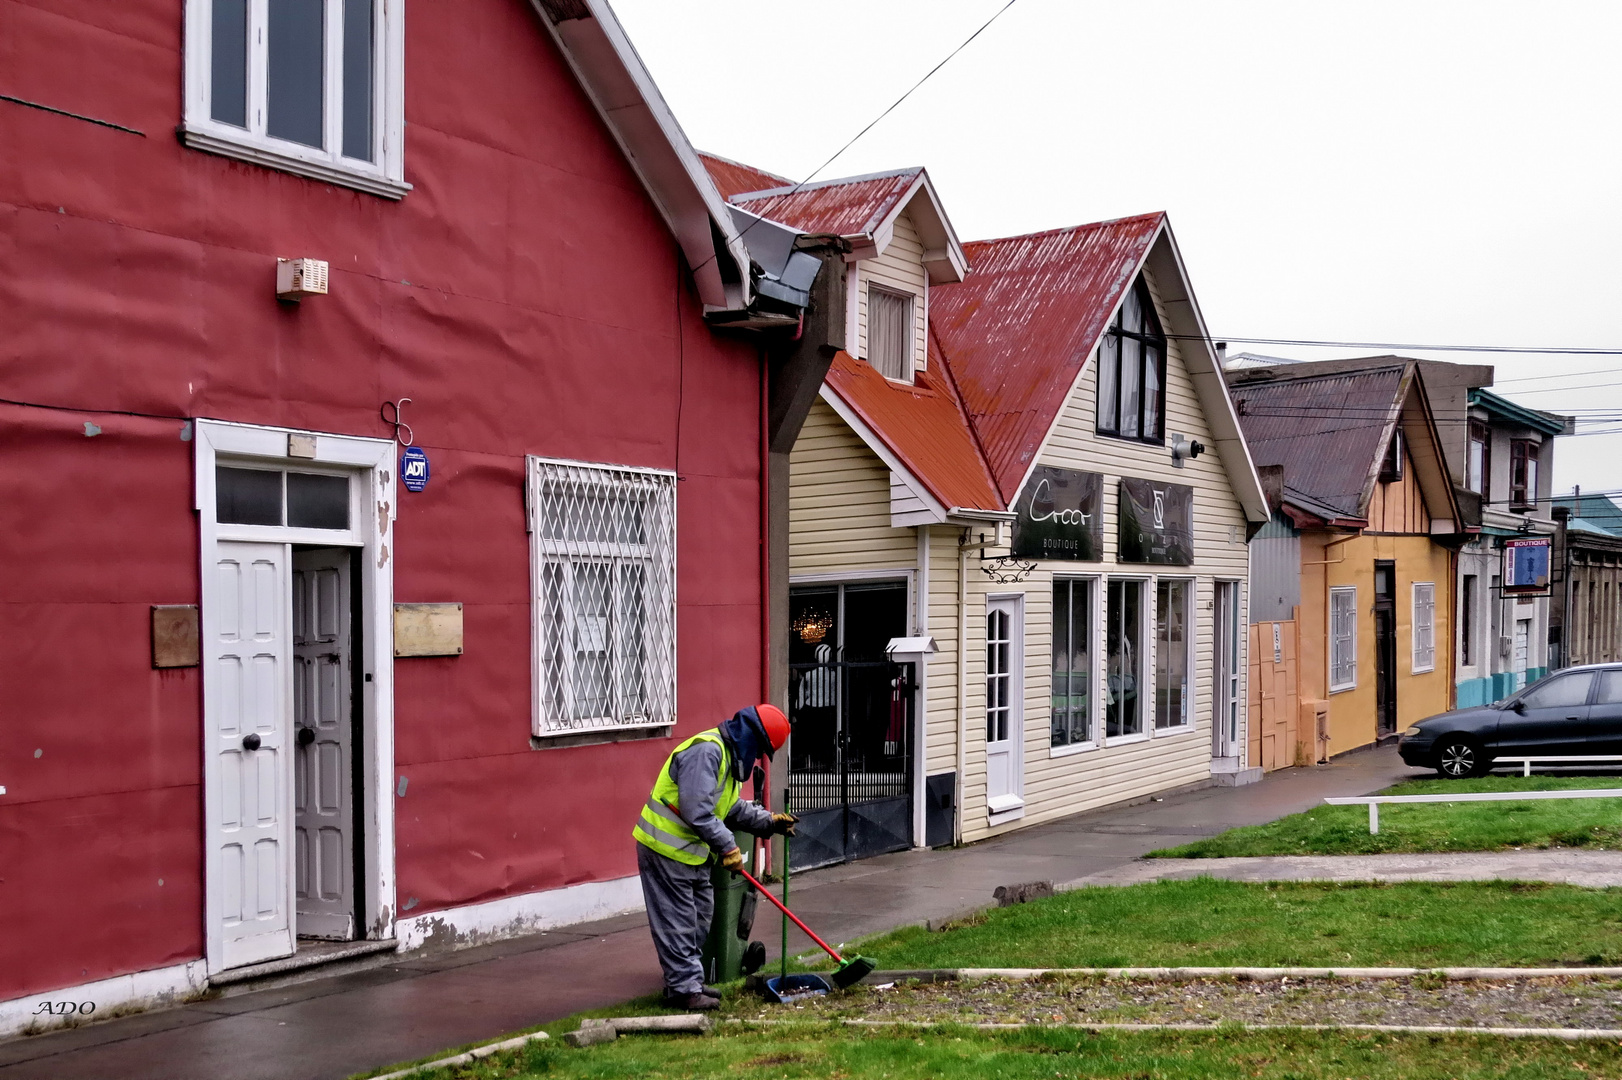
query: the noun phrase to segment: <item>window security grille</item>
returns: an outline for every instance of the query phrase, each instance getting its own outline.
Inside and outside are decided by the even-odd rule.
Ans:
[[[615,728],[661,726],[675,721],[675,476],[669,473],[552,461],[529,458],[529,496],[534,602],[535,679],[535,735],[544,737]]]
[[[1350,689],[1356,685],[1357,666],[1356,649],[1356,588],[1332,588],[1331,593],[1330,690]]]
[[[1413,648],[1412,671],[1416,673],[1432,671],[1435,666],[1434,624],[1435,620],[1435,584],[1417,582],[1413,587]]]

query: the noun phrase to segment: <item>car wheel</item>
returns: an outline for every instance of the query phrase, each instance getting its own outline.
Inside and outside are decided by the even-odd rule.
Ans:
[[[1482,770],[1484,763],[1483,755],[1473,743],[1462,739],[1453,739],[1443,743],[1437,751],[1437,771],[1443,779],[1462,779],[1478,775]]]

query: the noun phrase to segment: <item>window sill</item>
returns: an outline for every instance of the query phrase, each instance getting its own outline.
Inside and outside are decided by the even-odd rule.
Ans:
[[[1055,746],[1050,745],[1049,752],[1049,759],[1069,757],[1084,753],[1098,750],[1100,747],[1098,742],[1093,742],[1070,744]]]
[[[348,168],[329,162],[312,161],[293,154],[280,152],[254,142],[228,138],[212,132],[184,126],[179,131],[181,141],[187,147],[341,186],[396,200],[403,198],[412,188],[411,184],[375,173]]]
[[[1196,731],[1196,725],[1192,723],[1186,723],[1162,728],[1156,727],[1153,732],[1155,738],[1170,737],[1190,734]]]
[[[1126,436],[1095,428],[1095,434],[1099,437],[1147,446],[1165,447],[1165,440],[1163,434],[1157,437],[1149,438],[1137,436]]]
[[[1332,686],[1328,691],[1330,695],[1354,691],[1357,687],[1355,683],[1341,686]]]
[[[1106,748],[1142,743],[1150,740],[1151,736],[1147,731],[1133,734],[1114,737],[1106,737],[1104,744]]]
[[[1411,668],[1410,673],[1412,675],[1418,675],[1432,673],[1437,669],[1433,666],[1418,668]]]
[[[584,731],[577,734],[565,734],[538,736],[532,734],[529,741],[531,750],[547,750],[623,742],[670,738],[673,733],[673,723],[647,726],[619,728],[607,728]]]

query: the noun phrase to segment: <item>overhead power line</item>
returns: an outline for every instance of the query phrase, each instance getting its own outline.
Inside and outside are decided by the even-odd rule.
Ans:
[[[1247,337],[1229,335],[1211,334],[1208,339],[1218,342],[1308,347],[1457,352],[1472,352],[1510,354],[1622,356],[1622,349],[1538,346],[1517,346],[1462,344],[1430,344]],[[1188,335],[1166,334],[1171,339],[1203,340],[1203,335]],[[1613,370],[1595,373],[1614,374]]]

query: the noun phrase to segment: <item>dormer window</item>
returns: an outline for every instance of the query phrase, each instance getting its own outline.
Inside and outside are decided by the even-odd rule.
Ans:
[[[872,367],[888,379],[912,382],[914,299],[911,295],[871,285],[868,300],[868,360]]]
[[[1103,434],[1155,443],[1163,443],[1165,390],[1166,340],[1145,284],[1140,277],[1124,298],[1113,322],[1100,341],[1098,353],[1098,404],[1097,431]]]
[[[403,176],[403,5],[366,0],[186,0],[186,112],[181,136],[188,146],[397,199],[409,190]]]

